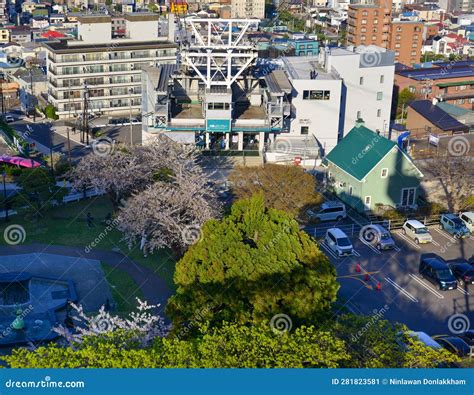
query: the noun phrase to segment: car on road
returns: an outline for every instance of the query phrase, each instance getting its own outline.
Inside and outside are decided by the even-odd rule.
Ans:
[[[310,209],[307,212],[308,217],[310,220],[325,221],[332,221],[336,220],[338,221],[343,219],[347,217],[346,208],[344,204],[340,202],[336,201],[328,201],[323,203],[318,211]]]
[[[464,223],[471,233],[474,233],[474,212],[461,212],[459,216],[459,217]]]
[[[375,246],[379,250],[386,250],[395,248],[396,244],[390,232],[385,228],[381,225],[377,224],[371,224],[366,227],[366,235],[368,236],[362,235],[364,239]],[[366,239],[368,238],[373,240],[371,241]]]
[[[4,116],[4,118],[5,122],[10,123],[14,122],[15,120],[15,118],[11,115],[8,114]]]
[[[468,228],[465,224],[463,220],[457,216],[453,214],[442,214],[440,217],[440,228],[450,234],[456,238],[462,238],[470,236],[470,232]]]
[[[353,247],[351,242],[347,235],[339,228],[331,228],[326,231],[325,242],[328,247],[339,257],[345,256],[349,256],[353,254]]]
[[[457,288],[457,281],[447,263],[440,257],[435,254],[423,254],[420,259],[419,272],[420,277],[425,279],[437,286],[439,290],[453,290]]]
[[[474,284],[474,268],[467,260],[463,259],[457,259],[453,260],[446,261],[449,267],[458,281],[460,285]]]
[[[444,348],[462,358],[467,356],[474,355],[470,345],[465,342],[461,337],[452,335],[438,335],[433,337],[434,340]]]
[[[406,220],[402,227],[402,234],[403,234],[413,239],[417,244],[426,243],[432,243],[433,239],[427,227],[417,220]]]

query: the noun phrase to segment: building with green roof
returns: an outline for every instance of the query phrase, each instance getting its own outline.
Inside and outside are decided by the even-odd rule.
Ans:
[[[324,162],[328,170],[328,178],[337,196],[347,204],[360,212],[371,211],[378,205],[397,207],[411,207],[416,206],[420,192],[420,182],[423,175],[410,158],[394,141],[389,140],[365,127],[363,122],[359,122],[326,157]]]

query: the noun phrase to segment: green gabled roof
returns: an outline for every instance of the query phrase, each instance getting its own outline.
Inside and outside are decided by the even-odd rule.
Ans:
[[[356,126],[348,133],[326,157],[327,161],[333,163],[344,171],[360,181],[377,165],[380,161],[396,144],[396,143],[385,138],[372,131],[364,126]]]

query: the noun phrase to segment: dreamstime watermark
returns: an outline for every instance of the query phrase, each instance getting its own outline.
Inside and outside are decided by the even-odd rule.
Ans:
[[[288,315],[284,314],[276,314],[271,318],[270,323],[270,327],[274,333],[280,335],[285,333],[291,331],[293,324],[291,319]]]
[[[352,157],[352,163],[353,165],[357,165],[357,163],[365,157],[365,155],[373,149],[378,141],[380,140],[380,136],[379,135],[375,135],[369,142],[357,155]]]
[[[267,253],[271,247],[272,249],[278,241],[283,237],[290,233],[291,231],[290,227],[286,226],[284,226],[284,228],[275,235],[269,242],[264,245],[264,249]]]
[[[382,49],[374,45],[367,46],[359,46],[357,51],[361,54],[360,61],[361,65],[367,67],[375,67],[379,65],[382,61]]]
[[[292,149],[292,145],[290,141],[286,139],[277,139],[275,143],[275,151],[279,153],[287,154],[291,153]]]
[[[12,224],[5,228],[3,236],[6,243],[10,245],[17,245],[23,243],[26,239],[26,232],[25,230],[21,225],[17,224]]]
[[[451,138],[448,144],[448,151],[451,156],[459,157],[462,156],[466,155],[470,150],[470,143],[466,137],[462,136],[458,136]]]
[[[0,338],[4,338],[8,337],[12,333],[14,329],[13,327],[14,323],[18,320],[23,320],[32,312],[34,308],[32,304],[29,304],[25,309],[21,310],[21,313],[17,314],[16,318],[15,319],[8,327],[4,328],[2,328],[2,330],[0,334]]]
[[[209,303],[203,307],[195,311],[193,315],[181,329],[176,335],[176,339],[181,340],[187,336],[191,332],[193,328],[199,327],[199,324],[204,323],[208,318],[220,305],[216,305]]]
[[[181,231],[181,237],[185,245],[191,245],[196,243],[201,239],[202,235],[201,228],[197,225],[186,225]]]
[[[457,314],[451,315],[448,320],[448,328],[452,334],[460,334],[465,332],[470,329],[470,321],[469,319],[466,315],[458,313]]]
[[[84,248],[84,252],[87,254],[91,252],[91,250],[101,243],[104,238],[115,228],[118,226],[119,222],[117,218],[115,218],[109,222],[102,232],[100,232],[98,236],[90,243]]]
[[[384,305],[382,308],[373,310],[373,314],[370,318],[368,322],[358,331],[354,334],[352,334],[351,341],[355,343],[360,340],[361,337],[372,327],[379,321],[382,319],[385,314],[389,309],[389,305]]]
[[[91,145],[93,153],[98,156],[104,157],[109,155],[113,153],[115,144],[114,140],[108,137],[100,137],[98,138],[93,140]]]
[[[379,234],[371,225],[366,225],[361,228],[361,229],[359,233],[359,239],[366,244],[371,244],[369,245],[375,246],[379,243],[380,239]]]
[[[27,380],[29,381],[21,380],[14,380],[10,379],[5,382],[5,387],[8,388],[85,388],[85,381],[60,381],[52,380],[50,376],[46,376],[41,380]]]

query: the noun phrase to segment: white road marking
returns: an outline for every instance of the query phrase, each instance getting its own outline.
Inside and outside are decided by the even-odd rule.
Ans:
[[[432,238],[432,242],[431,243],[436,246],[440,247],[440,244],[433,239]]]
[[[444,299],[444,296],[440,294],[440,293],[429,286],[419,278],[413,274],[409,274],[410,277],[425,288],[426,289],[438,298],[440,299]]]
[[[418,303],[418,299],[411,294],[398,284],[390,278],[386,276],[385,280],[396,289],[401,293],[407,297],[413,302]]]
[[[352,251],[353,255],[354,255],[358,257],[362,256],[359,254],[361,253],[358,253],[354,248]]]
[[[457,242],[457,240],[453,238],[448,234],[445,232],[439,229],[435,229],[435,231],[439,233],[441,235],[448,239],[450,242],[455,243]]]
[[[334,258],[336,259],[340,259],[339,258],[325,243],[326,242],[320,242],[319,245]]]
[[[395,244],[393,248],[396,252],[400,252],[402,250],[396,245]]]
[[[462,288],[461,289],[458,285],[457,289],[458,291],[465,295],[470,295],[470,293]]]
[[[362,237],[359,237],[360,241],[374,252],[377,254],[381,254],[381,253],[378,249],[373,246]]]
[[[401,232],[396,232],[396,234],[402,238],[412,246],[418,249],[421,249],[421,247],[417,244],[412,241],[406,236]]]

